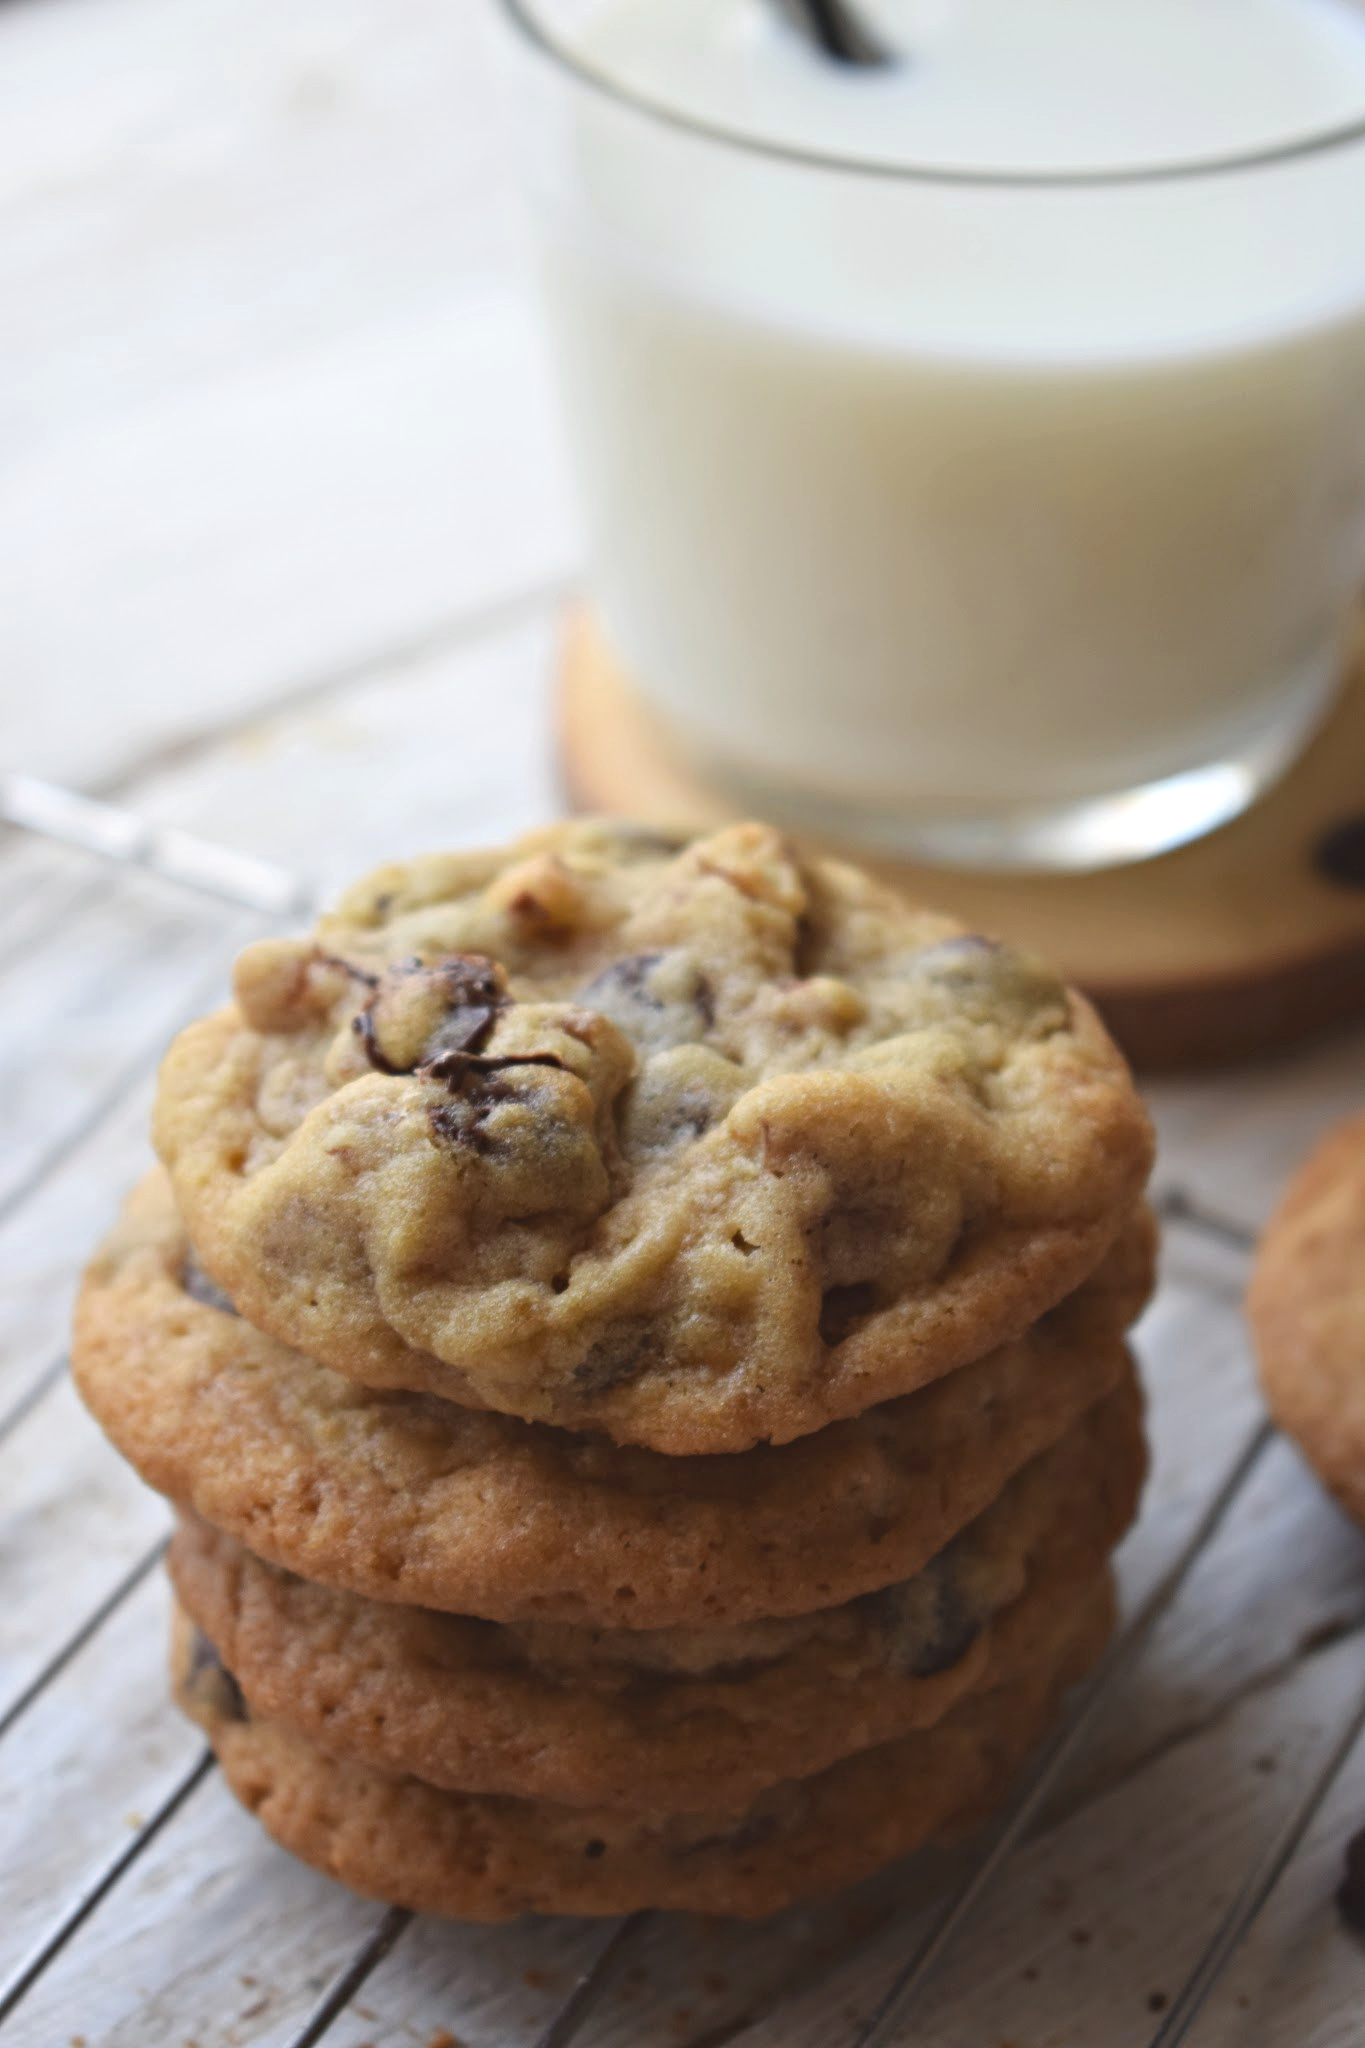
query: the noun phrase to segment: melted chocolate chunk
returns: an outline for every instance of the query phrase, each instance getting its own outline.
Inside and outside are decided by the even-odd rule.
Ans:
[[[623,956],[612,962],[578,992],[576,1000],[609,1019],[639,1047],[649,1052],[702,1040],[715,1021],[711,989],[698,963],[682,951],[656,951]]]
[[[642,1317],[621,1325],[593,1344],[572,1373],[573,1385],[584,1395],[594,1395],[627,1383],[637,1377],[653,1364],[656,1356],[649,1321]]]
[[[191,1700],[219,1719],[242,1723],[250,1719],[246,1703],[238,1683],[223,1662],[215,1646],[203,1632],[196,1628],[193,1633],[188,1667],[183,1680],[183,1689]]]
[[[387,969],[352,1024],[372,1067],[387,1075],[410,1074],[452,1053],[475,1053],[484,1045],[499,1012],[508,1003],[502,971],[492,959],[480,954],[450,954],[427,964],[416,956]]]
[[[828,1287],[823,1293],[819,1321],[819,1333],[823,1342],[832,1348],[843,1342],[879,1305],[876,1288],[868,1281]]]
[[[695,1141],[724,1119],[745,1088],[745,1071],[706,1044],[670,1046],[645,1058],[619,1104],[619,1127],[623,1151],[632,1159]]]
[[[449,1100],[429,1106],[427,1112],[430,1128],[437,1139],[445,1143],[464,1146],[483,1156],[495,1149],[494,1141],[486,1125],[497,1104],[515,1099],[515,1091],[510,1084],[496,1075],[484,1075],[473,1069],[464,1069],[456,1083]]]
[[[552,1053],[497,1057],[461,1052],[447,1052],[420,1071],[424,1078],[445,1084],[451,1099],[428,1107],[428,1121],[435,1136],[445,1143],[462,1144],[485,1156],[496,1148],[486,1124],[497,1104],[518,1099],[518,1091],[500,1076],[510,1069],[537,1067],[564,1070],[564,1061]]]
[[[239,1314],[229,1296],[205,1273],[192,1252],[186,1254],[181,1271],[181,1284],[184,1291],[199,1303],[235,1318]]]
[[[950,1557],[942,1552],[914,1578],[864,1598],[863,1607],[885,1639],[888,1666],[905,1677],[929,1677],[952,1667],[967,1653],[984,1625],[984,1619],[967,1600]]]

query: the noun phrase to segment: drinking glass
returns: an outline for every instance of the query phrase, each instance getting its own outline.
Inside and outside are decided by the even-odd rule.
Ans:
[[[1243,154],[1081,173],[896,165],[785,144],[643,94],[583,53],[584,0],[502,0],[526,173],[570,442],[591,536],[591,592],[617,659],[688,758],[737,801],[782,820],[920,858],[982,868],[1087,868],[1139,859],[1206,832],[1247,807],[1295,758],[1337,692],[1365,549],[1365,117]]]

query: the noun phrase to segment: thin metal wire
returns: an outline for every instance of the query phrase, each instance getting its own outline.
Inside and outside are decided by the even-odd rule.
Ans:
[[[577,1981],[565,2002],[536,2039],[533,2048],[566,2048],[597,2005],[624,1953],[656,1916],[652,1911],[644,1910],[630,1915],[619,1922],[592,1962]]]
[[[0,1739],[7,1735],[20,1718],[146,1578],[163,1557],[169,1542],[169,1535],[163,1535],[128,1570],[0,1715]]]
[[[394,1907],[387,1910],[369,1937],[323,1995],[301,2030],[290,2042],[289,2048],[314,2048],[381,1962],[388,1956],[415,1917],[409,1909]]]
[[[1162,1219],[1182,1223],[1237,1250],[1245,1252],[1254,1250],[1258,1240],[1256,1231],[1251,1227],[1208,1208],[1184,1188],[1177,1186],[1161,1191],[1153,1203]]]
[[[0,777],[0,820],[76,847],[98,858],[140,868],[175,884],[280,919],[305,916],[313,906],[313,892],[285,868],[176,829],[155,826],[132,810],[91,799],[60,786],[30,776],[9,774]]]
[[[1216,1984],[1265,1905],[1365,1729],[1365,1691],[1293,1809],[1233,1899],[1214,1934],[1153,2037],[1148,2048],[1176,2048],[1187,2039]]]
[[[872,2048],[888,2040],[892,2028],[905,2020],[933,1970],[1033,1822],[1061,1776],[1086,1741],[1118,1685],[1130,1671],[1275,1437],[1274,1425],[1263,1419],[1252,1430],[1186,1541],[1125,1632],[1107,1656],[1087,1690],[1080,1709],[1050,1750],[984,1857],[914,1949],[850,2043],[848,2048]]]
[[[89,1917],[213,1769],[216,1762],[211,1749],[201,1753],[129,1842],[103,1867],[27,1961],[23,1963],[0,1992],[0,2028],[4,2025],[24,1998]]]
[[[309,886],[282,868],[186,833],[153,827],[132,811],[95,801],[35,777],[0,774],[0,820],[80,848],[98,858],[146,870],[173,884],[223,900],[277,921],[306,915],[314,905]],[[163,1029],[152,1044],[141,1047],[70,1130],[62,1134],[0,1198],[0,1225],[7,1221],[100,1126],[159,1059],[166,1040]],[[182,1016],[189,1019],[211,998],[223,976],[220,964],[198,984]]]

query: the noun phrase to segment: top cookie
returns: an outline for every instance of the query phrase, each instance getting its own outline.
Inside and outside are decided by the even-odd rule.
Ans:
[[[786,1441],[918,1387],[1014,1337],[1092,1271],[1136,1202],[1150,1165],[1150,1130],[1122,1060],[1087,1005],[1037,964],[904,902],[851,867],[801,858],[770,828],[741,825],[687,842],[604,822],[559,825],[492,854],[432,857],[383,870],[351,891],[308,942],[265,941],[240,957],[233,1006],[182,1033],[162,1069],[155,1135],[202,1263],[248,1318],[279,1339],[370,1385],[415,1389],[680,1455]]]
[[[1292,1181],[1264,1235],[1257,1258],[1248,1301],[1266,1398],[1278,1424],[1298,1443],[1350,1515],[1365,1525],[1365,1118],[1349,1121],[1319,1145]]]

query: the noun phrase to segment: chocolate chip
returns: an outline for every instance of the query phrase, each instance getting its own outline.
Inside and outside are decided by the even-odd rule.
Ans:
[[[242,1723],[249,1719],[246,1703],[238,1683],[227,1668],[213,1642],[197,1627],[193,1633],[188,1664],[182,1688],[191,1700],[219,1719]]]
[[[339,955],[320,953],[317,958],[319,964],[337,968],[349,978],[371,989],[377,988],[381,978],[379,974],[350,961]]]
[[[743,1092],[748,1078],[744,1069],[706,1044],[669,1046],[643,1060],[636,1076],[619,1101],[619,1126],[623,1150],[630,1160],[667,1151],[683,1143],[695,1141],[723,1120]]]
[[[1319,838],[1313,853],[1313,864],[1320,875],[1339,886],[1351,888],[1365,888],[1365,813],[1339,821]]]
[[[1346,1850],[1344,1879],[1336,1895],[1336,1902],[1343,1921],[1355,1933],[1365,1938],[1365,1827],[1352,1838]]]
[[[663,951],[656,950],[621,957],[605,966],[580,992],[579,999],[588,1006],[601,1010],[602,999],[619,998],[632,1004],[643,1003],[654,1009],[662,1007],[660,1001],[648,992],[648,978],[666,956]]]
[[[573,1370],[572,1380],[575,1387],[581,1394],[594,1395],[627,1383],[636,1378],[650,1367],[656,1356],[651,1327],[647,1319],[640,1317],[621,1324],[596,1341]]]
[[[229,1296],[213,1282],[198,1263],[193,1253],[189,1252],[185,1257],[181,1271],[181,1284],[184,1291],[201,1304],[233,1317],[239,1314]]]
[[[700,1041],[714,1022],[714,1001],[704,973],[691,955],[681,951],[655,951],[623,956],[607,965],[579,991],[576,1000],[609,1019],[639,1047],[649,1052]]]
[[[551,1052],[498,1055],[488,1055],[462,1050],[450,1050],[440,1054],[420,1069],[424,1078],[444,1083],[452,1088],[462,1086],[468,1076],[489,1075],[517,1068],[536,1067],[567,1071],[566,1062],[557,1054]]]
[[[827,1288],[822,1296],[818,1331],[823,1342],[830,1347],[838,1346],[868,1316],[878,1307],[877,1291],[871,1283],[861,1282]]]
[[[592,1838],[584,1845],[584,1856],[592,1860],[600,1859],[606,1853],[606,1844],[601,1838]]]
[[[964,1593],[950,1553],[942,1552],[912,1579],[866,1597],[860,1605],[884,1640],[889,1668],[907,1677],[928,1677],[953,1667],[967,1652],[985,1624]]]
[[[487,1128],[489,1118],[500,1103],[515,1099],[516,1091],[508,1082],[497,1075],[486,1075],[473,1068],[464,1068],[448,1100],[430,1105],[427,1110],[428,1123],[435,1137],[443,1143],[463,1146],[483,1156],[493,1150],[493,1139]],[[448,1087],[457,1078],[452,1075],[447,1082]]]
[[[386,1075],[409,1074],[451,1052],[476,1052],[486,1040],[500,1009],[508,1003],[502,971],[487,955],[449,954],[429,963],[416,956],[388,968],[352,1024],[371,1066]]]
[[[449,1092],[449,1100],[428,1106],[427,1118],[434,1135],[443,1142],[464,1145],[484,1155],[493,1149],[493,1140],[486,1127],[494,1109],[500,1103],[521,1099],[518,1090],[502,1077],[509,1070],[540,1067],[564,1071],[564,1062],[553,1053],[493,1056],[451,1051],[443,1054],[421,1070],[422,1078],[442,1083]]]
[[[977,934],[964,934],[915,951],[902,964],[907,979],[931,981],[951,997],[954,1007],[974,1022],[997,1023],[1015,1031],[1056,1029],[1065,1023],[1068,1015],[1066,989],[1059,979],[1040,963],[999,942]]]
[[[716,1105],[708,1098],[696,1091],[677,1094],[662,1106],[656,1097],[651,1105],[654,1143],[656,1147],[682,1139],[694,1139],[704,1135],[716,1117]]]

